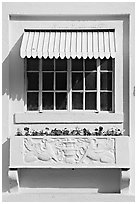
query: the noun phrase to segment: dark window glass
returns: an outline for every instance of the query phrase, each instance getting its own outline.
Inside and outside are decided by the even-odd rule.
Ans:
[[[37,58],[33,59],[35,58],[27,58],[27,71],[39,71],[39,59]]]
[[[56,63],[55,69],[57,70],[55,71],[67,71],[67,59],[59,59],[61,58],[57,59],[55,63]]]
[[[85,93],[85,109],[88,110],[96,110],[96,93],[92,93],[94,92],[90,93]]]
[[[102,72],[101,75],[101,83],[100,85],[101,87],[100,86],[101,90],[112,90],[112,73],[110,72]]]
[[[67,93],[56,93],[56,109],[59,110],[66,110],[67,108]]]
[[[54,108],[54,93],[50,92],[46,93],[42,93],[42,104],[43,110],[53,110]]]
[[[101,59],[100,62],[100,66],[101,70],[107,70],[112,71],[112,67],[114,66],[114,59],[110,58],[109,59],[103,58],[105,59]]]
[[[112,93],[105,92],[107,93],[101,93],[101,99],[100,97],[101,101],[101,111],[112,111]]]
[[[30,90],[39,90],[39,73],[37,72],[30,72],[32,73],[28,72],[27,75],[27,89]]]
[[[56,73],[56,90],[67,90],[67,72],[65,73]]]
[[[85,70],[88,71],[96,71],[97,70],[97,66],[96,59],[92,58],[92,59],[87,58],[85,61]]]
[[[83,73],[72,73],[72,89],[75,90],[83,90]]]
[[[83,109],[83,93],[74,93],[73,91],[72,96],[72,109]]]
[[[36,92],[31,92],[27,93],[27,110],[31,111],[36,110],[38,110],[38,93]]]
[[[83,71],[83,59],[82,58],[80,59],[72,59],[72,71]]]
[[[49,73],[45,72],[47,73],[43,73],[42,77],[43,75],[43,90],[53,90],[54,89],[53,85],[54,87],[53,82],[54,84],[54,73]]]
[[[85,89],[88,90],[95,90],[96,88],[96,72],[91,72],[89,73],[85,73]]]
[[[48,59],[43,59],[42,62],[42,70],[45,71],[53,71],[54,69],[54,59],[46,58]]]

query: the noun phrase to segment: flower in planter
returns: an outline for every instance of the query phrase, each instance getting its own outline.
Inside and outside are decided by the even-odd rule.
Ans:
[[[45,129],[44,135],[47,135],[45,136],[50,135],[50,131],[51,132],[49,128],[47,126]]]
[[[108,135],[113,136],[115,135],[115,130],[116,129],[112,128],[108,130],[107,133]]]
[[[25,134],[26,136],[30,135],[29,128],[27,127],[24,128]]]
[[[70,134],[75,135],[82,135],[83,131],[79,128],[77,127],[73,130],[72,130]]]
[[[18,128],[17,129],[16,135],[18,136],[22,136],[23,135],[21,130]]]
[[[88,136],[92,135],[91,134],[91,132],[85,128],[83,128],[83,135]]]
[[[78,127],[72,130],[68,130],[67,128],[61,129],[63,130],[55,128],[51,130],[47,127],[46,126],[45,131],[43,130],[38,130],[40,131],[34,130],[30,130],[30,128],[26,127],[24,129],[23,135],[22,132],[18,127],[16,134],[18,136],[24,135],[27,136],[47,136],[49,135],[54,136],[58,136],[62,135],[66,136],[71,135],[76,136],[74,135],[89,136],[118,136],[123,135],[124,130],[121,130],[118,128],[113,127],[105,131],[104,131],[102,126],[99,126],[99,128],[95,128],[93,132],[91,132],[85,128],[81,129]]]
[[[56,128],[50,131],[52,132],[50,134],[54,136],[57,136],[62,135],[62,131],[60,129],[56,129]]]
[[[35,130],[32,130],[31,132],[31,136],[35,136]]]
[[[36,130],[32,130],[31,132],[31,136],[37,136],[37,131]]]
[[[103,127],[101,125],[99,128],[99,135],[102,136],[103,134]]]
[[[65,127],[62,131],[62,134],[65,135],[69,135],[70,134],[68,129],[66,128]]]
[[[95,128],[95,129],[91,134],[91,135],[96,136],[103,136],[104,134],[103,127],[101,126],[98,127],[100,128]]]
[[[120,130],[119,128],[115,128],[115,135],[118,136],[123,135],[124,131],[125,130]]]
[[[98,127],[97,129],[96,127],[94,132],[97,137],[99,134],[99,132]]]
[[[44,131],[42,130],[40,130],[39,133],[40,136],[44,136]]]
[[[121,130],[118,128],[114,128],[114,127],[110,129],[109,129],[105,132],[104,136],[118,136],[123,135],[124,131],[125,130]]]

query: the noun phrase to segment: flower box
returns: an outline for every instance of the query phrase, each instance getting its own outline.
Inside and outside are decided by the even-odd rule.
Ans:
[[[28,168],[100,168],[104,167],[109,168],[129,168],[129,136],[85,136],[80,135],[75,136],[71,135],[68,136],[29,136],[15,137],[11,138],[10,147],[11,156],[10,157],[10,168],[23,168],[27,167]]]

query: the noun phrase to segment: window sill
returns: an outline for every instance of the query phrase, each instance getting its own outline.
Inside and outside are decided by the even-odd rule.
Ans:
[[[41,124],[48,123],[55,124],[59,124],[63,123],[72,124],[76,123],[76,124],[80,123],[81,124],[95,124],[104,123],[115,124],[113,123],[119,124],[123,123],[123,118],[124,118],[122,113],[110,113],[106,112],[102,113],[83,112],[64,112],[58,111],[60,112],[45,112],[41,113],[37,112],[17,113],[14,116],[14,120],[15,124],[30,124],[28,123]]]

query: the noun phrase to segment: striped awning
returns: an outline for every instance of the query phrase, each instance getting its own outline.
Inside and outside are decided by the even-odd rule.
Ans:
[[[115,32],[111,30],[102,30],[98,31],[99,30],[95,31],[26,31],[24,32],[21,46],[20,51],[20,56],[23,58],[27,57],[28,58],[32,57],[34,58],[38,57],[39,58],[45,57],[44,58],[50,57],[48,58],[54,58],[52,57],[59,58],[59,57],[62,59],[66,57],[67,59],[71,57],[74,59],[75,57],[79,58],[83,57],[85,60],[88,56],[90,59],[94,57],[96,59],[100,57],[102,60],[105,56],[108,60],[109,57],[115,58],[116,49],[115,38]]]

